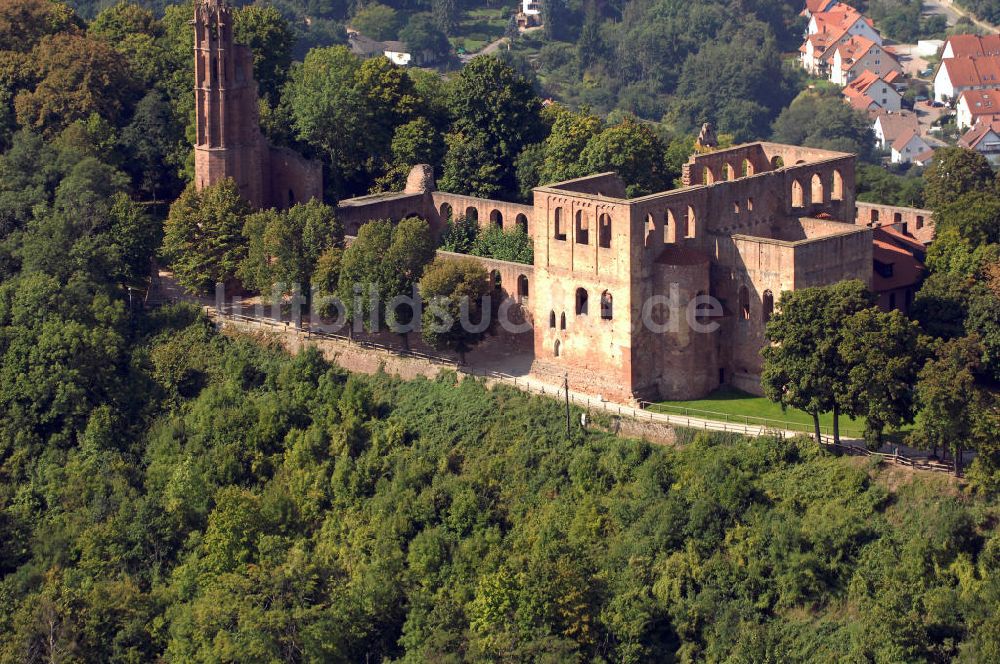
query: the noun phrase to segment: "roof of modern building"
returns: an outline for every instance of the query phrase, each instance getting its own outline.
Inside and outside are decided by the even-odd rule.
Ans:
[[[883,136],[886,142],[890,144],[894,143],[897,138],[908,131],[917,132],[919,128],[917,117],[912,111],[900,110],[902,111],[881,111],[876,115],[875,122],[880,124]]]
[[[965,56],[944,59],[941,64],[953,86],[958,87],[968,87],[984,85],[995,85],[1000,86],[1000,55],[986,55],[973,57]]]
[[[963,34],[950,36],[945,43],[945,48],[950,44],[953,57],[974,57],[992,55],[1000,55],[1000,34],[983,35]]]
[[[980,120],[959,139],[958,144],[968,149],[976,149],[985,137],[990,135],[991,131],[994,135],[1000,136],[1000,120],[992,119],[985,121],[981,117]]]
[[[983,90],[964,90],[959,96],[959,101],[964,101],[973,116],[984,115],[991,115],[1000,113],[1000,89],[987,89]]]

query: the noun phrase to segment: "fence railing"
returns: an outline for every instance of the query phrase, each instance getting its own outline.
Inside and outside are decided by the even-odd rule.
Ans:
[[[737,423],[742,422],[748,426],[752,424],[768,427],[775,427],[807,434],[812,436],[815,431],[813,424],[775,418],[739,415],[717,411],[680,406],[662,402],[639,401],[643,408],[656,412],[665,411],[683,415]],[[841,426],[839,430],[840,435],[846,438],[863,438],[865,432],[855,428]],[[820,433],[824,436],[833,437],[833,427],[829,425],[820,425]]]
[[[562,400],[568,397],[565,388],[545,384],[530,378],[460,364],[453,358],[392,346],[371,340],[323,331],[310,331],[307,322],[299,325],[262,316],[249,316],[205,306],[204,310],[209,317],[242,324],[247,327],[297,333],[306,339],[338,341],[391,353],[400,356],[420,359],[452,367],[458,372],[507,384],[527,392]],[[798,423],[747,416],[742,423],[725,419],[691,416],[698,413],[715,414],[711,411],[699,411],[687,408],[685,414],[673,414],[658,412],[641,406],[651,402],[641,402],[638,408],[570,392],[568,398],[572,404],[590,411],[601,412],[642,422],[658,423],[698,430],[727,432],[756,437],[768,435],[785,438],[802,433],[813,435],[812,426],[803,432],[786,425]],[[951,472],[953,466],[930,458],[878,452],[843,440],[838,444],[834,442],[831,434],[821,433],[822,445],[828,449],[847,454],[880,458],[887,462],[920,470]]]

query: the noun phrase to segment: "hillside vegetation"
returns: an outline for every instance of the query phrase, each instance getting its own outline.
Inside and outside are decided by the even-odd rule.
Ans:
[[[220,338],[191,310],[172,308],[149,318],[130,360],[142,392],[141,420],[129,428],[107,405],[93,411],[78,445],[7,448],[4,459],[0,661],[298,661],[824,661],[990,661],[997,652],[1000,537],[994,533],[995,505],[962,495],[946,477],[916,477],[821,453],[811,442],[682,433],[679,448],[664,448],[591,430],[566,437],[560,404],[470,380],[401,381],[384,376],[349,376],[309,349],[293,358],[252,338]]]

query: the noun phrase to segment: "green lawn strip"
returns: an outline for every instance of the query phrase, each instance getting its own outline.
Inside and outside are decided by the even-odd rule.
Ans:
[[[649,409],[655,412],[726,421],[754,425],[762,425],[775,428],[786,428],[811,432],[813,424],[812,416],[802,411],[790,408],[782,412],[781,406],[763,397],[758,397],[733,388],[725,387],[713,392],[704,399],[685,401],[664,401],[651,405]],[[863,434],[864,423],[863,419],[857,420],[842,416],[840,420],[841,434],[848,437],[859,437]],[[820,423],[824,433],[832,432],[833,414],[827,413],[820,416]]]

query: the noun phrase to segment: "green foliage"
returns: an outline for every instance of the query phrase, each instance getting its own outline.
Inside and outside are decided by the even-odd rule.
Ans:
[[[335,217],[333,208],[314,199],[305,204],[297,204],[288,210],[280,211],[273,209],[257,212],[248,216],[242,231],[247,243],[246,255],[236,272],[246,286],[268,295],[280,283],[280,292],[291,292],[297,290],[304,295],[309,295],[309,282],[320,256],[329,249],[343,246],[343,227]]]
[[[492,225],[487,228],[480,230],[476,237],[470,252],[475,255],[506,261],[522,263],[529,265],[533,264],[533,240],[521,226],[508,231],[498,226]]]
[[[855,110],[844,102],[838,89],[835,94],[819,94],[807,91],[799,95],[774,121],[771,140],[782,143],[855,153],[863,159],[870,159],[874,148],[874,138],[870,122],[865,114]]]
[[[190,184],[172,205],[165,225],[162,252],[168,259],[179,283],[192,293],[210,291],[218,283],[223,283],[236,275],[247,253],[243,232],[246,217],[250,208],[241,196],[234,180],[227,179],[217,184],[198,191]]]
[[[924,174],[926,206],[936,211],[966,193],[980,191],[993,184],[994,174],[986,158],[977,152],[959,147],[948,147],[936,151],[933,161]]]
[[[263,98],[273,105],[277,102],[281,90],[286,80],[292,59],[292,51],[295,41],[295,36],[288,22],[274,6],[253,4],[240,8],[234,15],[234,41],[249,47],[253,53],[254,77]]]
[[[412,15],[406,24],[399,32],[399,37],[417,57],[426,58],[431,63],[445,60],[451,52],[451,47],[446,35],[439,26],[432,14],[426,13],[418,13]]]
[[[856,188],[857,200],[861,201],[920,208],[924,207],[924,178],[911,174],[901,175],[893,172],[881,166],[859,163],[856,169]]]
[[[479,234],[479,225],[476,219],[464,216],[456,218],[449,218],[441,234],[439,248],[444,251],[459,253],[471,253],[476,245],[476,241]]]
[[[457,352],[464,364],[465,354],[484,338],[486,330],[476,330],[474,325],[480,322],[484,313],[483,298],[489,293],[490,285],[486,270],[477,261],[469,259],[440,258],[428,265],[419,283],[420,294],[424,301],[424,306],[421,333],[423,340],[433,348]]]
[[[765,396],[775,402],[813,414],[817,439],[819,443],[819,413],[833,411],[835,438],[838,424],[838,414],[847,410],[843,395],[850,383],[849,373],[853,370],[859,373],[858,382],[879,367],[852,366],[844,356],[842,348],[847,340],[844,320],[871,307],[872,296],[861,281],[843,281],[830,286],[808,288],[782,293],[777,312],[767,324],[766,333],[771,344],[761,350],[764,361],[761,383]],[[871,349],[868,343],[859,340],[853,348],[848,343],[846,347],[858,362]],[[892,391],[895,385],[878,385],[870,388]],[[878,357],[867,358],[878,363]]]
[[[391,40],[396,38],[400,25],[400,19],[395,9],[389,6],[377,2],[373,2],[368,4],[361,6],[351,19],[352,26],[364,35],[376,40]]]

